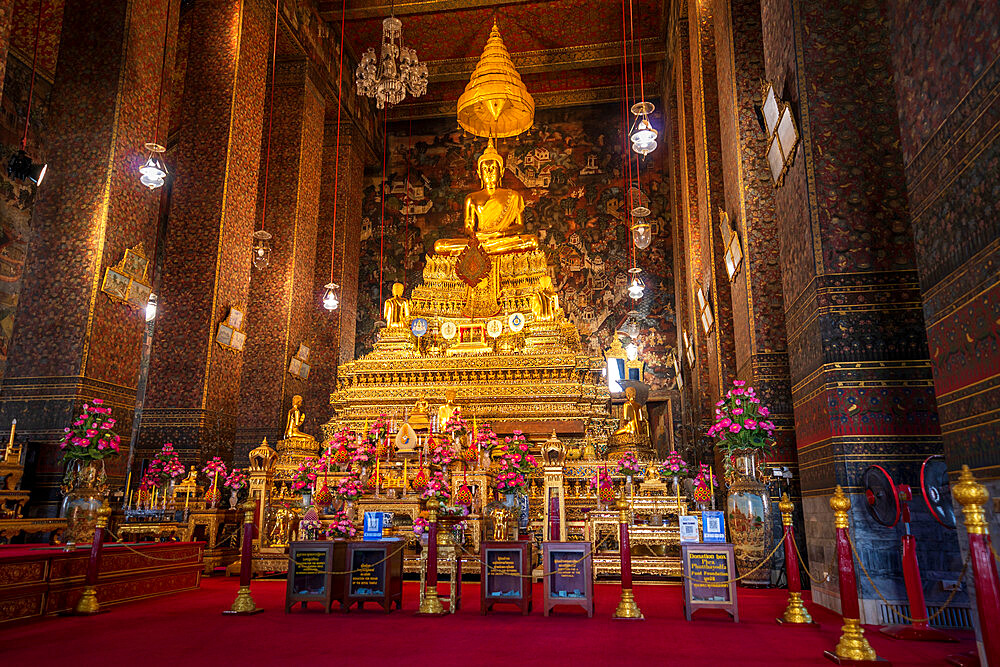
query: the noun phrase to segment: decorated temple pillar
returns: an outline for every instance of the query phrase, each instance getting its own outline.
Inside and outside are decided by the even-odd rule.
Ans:
[[[337,122],[329,122],[325,125],[319,218],[312,296],[313,300],[312,329],[315,344],[312,377],[303,394],[310,409],[305,430],[319,436],[319,426],[330,418],[329,398],[336,381],[337,366],[354,359],[358,290],[358,277],[361,236],[361,210],[364,164],[369,151],[361,131],[351,122],[344,120],[339,127],[339,158],[337,154],[338,128]],[[332,281],[340,286],[340,302],[337,310],[329,311],[321,306],[323,287]]]
[[[766,460],[775,467],[788,467],[794,477],[797,465],[780,266],[777,260],[778,234],[775,216],[774,187],[765,161],[760,158],[767,150],[767,137],[756,118],[755,105],[761,104],[761,81],[765,79],[760,0],[715,0],[714,7],[718,86],[722,148],[721,160],[726,188],[718,227],[728,261],[724,262],[724,279],[731,283],[735,359],[738,377],[755,387],[770,412],[769,418],[775,425],[775,447]],[[800,494],[793,480],[788,490],[796,508],[800,507]],[[772,501],[776,504],[784,487],[771,485]],[[776,511],[773,516],[775,534],[781,532]],[[802,517],[799,510],[795,515],[799,522]]]
[[[251,266],[251,236],[254,230],[267,68],[274,16],[273,5],[259,0],[199,0],[185,15],[191,26],[177,146],[176,182],[165,243],[166,250],[140,444],[143,451],[153,451],[164,442],[173,442],[183,460],[205,459],[216,454],[230,459],[236,428],[243,351],[216,341],[220,324],[231,316],[245,326]]]
[[[273,120],[271,128],[268,182],[265,189],[263,167],[260,176],[260,197],[267,196],[265,229],[272,234],[270,263],[266,268],[251,270],[246,329],[247,339],[240,390],[240,419],[236,433],[235,456],[238,461],[245,461],[248,452],[265,438],[274,443],[283,437],[284,416],[293,395],[302,394],[317,380],[312,374],[315,344],[312,328],[313,310],[318,307],[313,283],[317,232],[325,102],[309,60],[278,61],[275,78]],[[262,140],[265,151],[268,142],[266,117]],[[307,412],[315,411],[322,406],[310,405]],[[308,354],[299,347],[303,345],[310,350]]]
[[[761,0],[766,77],[782,100],[789,102],[801,139],[774,194],[797,446],[809,558],[813,570],[827,568],[834,545],[829,497],[837,484],[854,497],[850,512],[851,532],[863,563],[890,600],[906,601],[893,561],[877,555],[896,552],[896,533],[874,524],[865,510],[862,475],[869,463],[880,463],[901,483],[919,484],[919,465],[927,456],[942,451],[910,224],[885,15],[882,5],[856,1],[832,4]],[[945,578],[962,567],[953,535],[939,530],[915,502],[912,528],[928,578]],[[867,581],[861,581],[862,619],[875,620],[880,602]],[[828,582],[813,587],[813,600],[839,610],[839,592]],[[866,67],[848,66],[860,56]]]
[[[106,269],[121,262],[128,250],[142,244],[149,258],[155,245],[159,194],[139,184],[137,169],[144,159],[142,144],[154,138],[161,70],[172,70],[178,5],[175,1],[167,35],[167,65],[162,69],[167,0],[138,3],[121,0],[108,0],[98,13],[84,0],[67,0],[46,124],[49,129],[46,157],[50,168],[37,194],[16,322],[0,398],[0,421],[7,426],[16,417],[20,437],[40,444],[35,492],[48,501],[33,502],[37,514],[54,513],[62,467],[56,440],[88,399],[99,398],[112,408],[122,442],[128,442],[135,399],[144,323],[141,304],[128,305],[116,289],[114,298],[102,290]],[[124,465],[115,461],[108,472],[119,480]],[[160,136],[165,132],[168,112],[160,113]],[[141,267],[148,285],[151,265]],[[87,76],[81,78],[81,63],[87,63]]]
[[[690,81],[692,106],[692,136],[694,148],[698,217],[697,242],[700,246],[700,266],[692,272],[693,303],[698,315],[697,320],[706,339],[708,374],[708,397],[713,404],[728,387],[736,372],[733,335],[731,288],[725,271],[723,242],[719,227],[719,212],[726,203],[725,183],[721,158],[721,141],[717,77],[714,9],[710,3],[689,0],[687,21],[690,50]],[[706,314],[710,309],[710,320]]]

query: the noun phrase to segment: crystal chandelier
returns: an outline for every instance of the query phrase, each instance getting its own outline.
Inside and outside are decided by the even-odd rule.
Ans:
[[[420,63],[415,50],[403,46],[401,36],[402,22],[393,16],[383,20],[383,35],[381,49],[381,58],[377,60],[374,48],[369,48],[363,55],[356,71],[356,83],[359,95],[375,98],[379,109],[400,103],[404,98],[407,91],[414,97],[420,97],[426,92],[428,71],[426,64]]]

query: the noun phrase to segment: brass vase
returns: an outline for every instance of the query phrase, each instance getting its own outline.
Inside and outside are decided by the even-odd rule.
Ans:
[[[761,453],[754,448],[734,451],[734,462],[733,481],[729,487],[727,499],[727,521],[731,538],[735,548],[736,562],[739,575],[743,576],[759,565],[772,548],[772,509],[769,495],[760,475]],[[743,585],[763,587],[770,586],[770,562],[762,565],[742,581]]]
[[[62,487],[64,497],[60,514],[67,520],[67,528],[65,534],[65,541],[79,544],[92,542],[98,517],[98,511],[107,498],[108,492],[107,477],[103,460],[87,461],[74,460],[68,464]]]

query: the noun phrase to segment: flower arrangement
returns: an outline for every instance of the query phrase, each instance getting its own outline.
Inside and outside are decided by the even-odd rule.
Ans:
[[[116,423],[115,419],[111,418],[111,408],[104,407],[102,399],[93,399],[90,404],[84,404],[82,412],[73,423],[71,427],[64,428],[64,434],[59,444],[65,461],[75,460],[87,463],[119,454],[120,436],[112,430]]]
[[[242,469],[234,467],[223,480],[223,485],[234,491],[240,490],[246,486],[248,482],[248,477]]]
[[[362,496],[363,491],[361,481],[357,476],[352,475],[343,478],[339,481],[335,491],[336,498],[346,501],[352,501]]]
[[[327,452],[325,457],[336,469],[342,471],[347,469],[352,461],[353,454],[352,450],[355,440],[354,435],[346,426],[335,433],[334,436],[327,445]]]
[[[453,441],[458,441],[470,431],[468,421],[461,416],[461,410],[456,408],[443,427],[444,432],[450,435]]]
[[[343,510],[333,512],[331,521],[326,530],[325,534],[328,539],[344,538],[349,539],[356,536],[357,530],[353,522]]]
[[[180,463],[179,458],[171,443],[165,443],[159,452],[153,456],[144,473],[144,479],[148,477],[154,486],[160,486],[182,475],[186,472],[184,465]]]
[[[308,534],[313,533],[321,528],[323,525],[319,518],[319,514],[315,506],[308,509],[299,523],[299,530]]]
[[[718,438],[721,448],[729,455],[738,450],[754,449],[765,454],[773,445],[772,437],[774,428],[773,424],[769,419],[769,409],[762,405],[753,387],[747,387],[745,381],[735,380],[733,388],[728,391],[723,399],[716,403],[716,421],[708,431],[708,436]]]
[[[446,469],[455,458],[455,454],[450,442],[442,438],[434,438],[432,436],[429,443],[430,449],[430,462],[442,469]]]
[[[388,436],[390,425],[388,414],[382,413],[371,426],[368,431],[368,439],[375,443],[384,442]]]
[[[477,427],[474,439],[476,450],[488,452],[491,456],[500,446],[500,442],[498,436],[489,423],[485,423]]]
[[[319,470],[319,461],[315,458],[310,458],[302,462],[294,473],[292,480],[292,490],[299,491],[313,487],[317,479]]]
[[[588,485],[591,490],[603,489],[605,488],[610,489],[612,486],[612,482],[610,474],[605,468],[600,468],[596,474],[588,479]]]
[[[419,537],[429,530],[429,520],[423,517],[418,517],[413,523],[412,529],[415,536]]]
[[[227,473],[227,467],[220,457],[216,456],[209,460],[202,469],[202,473],[206,475],[210,479],[214,479],[216,475],[224,478]]]
[[[446,476],[444,472],[440,471],[434,471],[431,474],[426,487],[422,492],[420,497],[425,500],[436,501],[443,503],[451,498]]]
[[[496,488],[506,493],[523,493],[528,483],[529,474],[537,468],[537,463],[534,457],[528,453],[529,449],[528,444],[521,431],[515,430],[512,435],[504,438],[503,446],[503,452],[498,461],[499,469],[496,476]]]
[[[681,479],[688,476],[690,472],[688,464],[683,459],[677,451],[671,451],[660,467],[660,476],[667,478]]]
[[[626,477],[636,477],[640,475],[642,469],[633,451],[627,451],[618,461],[617,469],[618,473]]]
[[[375,443],[370,437],[358,438],[353,449],[353,453],[351,457],[351,462],[357,464],[358,467],[364,468],[374,464],[376,453]]]

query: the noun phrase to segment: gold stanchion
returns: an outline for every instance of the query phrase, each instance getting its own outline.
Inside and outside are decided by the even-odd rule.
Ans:
[[[788,604],[785,611],[781,617],[776,620],[780,623],[814,625],[813,621],[802,601],[801,585],[799,568],[794,541],[793,513],[794,507],[786,492],[779,503],[779,508],[783,525],[785,558],[789,595]]]
[[[241,554],[240,585],[237,595],[230,609],[221,613],[228,615],[249,615],[258,613],[264,610],[257,607],[250,591],[250,583],[252,575],[252,548],[254,536],[254,518],[256,510],[256,504],[252,501],[248,501],[242,505],[245,512],[243,529],[244,529]],[[290,571],[288,577],[293,576]]]
[[[98,511],[98,515],[92,547],[83,591],[74,609],[74,614],[85,615],[92,615],[100,612],[100,606],[97,598],[96,587],[99,574],[99,570],[104,534],[107,527],[112,510],[108,504],[102,504]]]
[[[418,615],[432,615],[436,616],[446,614],[439,598],[437,584],[438,573],[437,566],[437,502],[433,500],[428,505],[429,514],[428,521],[428,552],[426,562],[426,569],[424,595],[419,606]],[[456,557],[461,558],[460,554],[456,553]],[[485,586],[485,581],[481,584]]]
[[[621,577],[621,584],[622,588],[620,601],[613,615],[613,619],[643,620],[643,616],[634,597],[632,586],[631,559],[629,534],[628,530],[629,514],[629,504],[623,497],[618,499],[617,506],[619,511],[620,533]]]
[[[851,507],[851,500],[843,491],[839,484],[829,502],[834,514],[838,563],[839,585],[843,621],[842,634],[834,651],[825,651],[824,656],[839,664],[850,664],[863,661],[877,661],[878,657],[865,637],[860,621],[860,608],[857,591],[857,584],[852,551],[848,533],[848,512]]]

